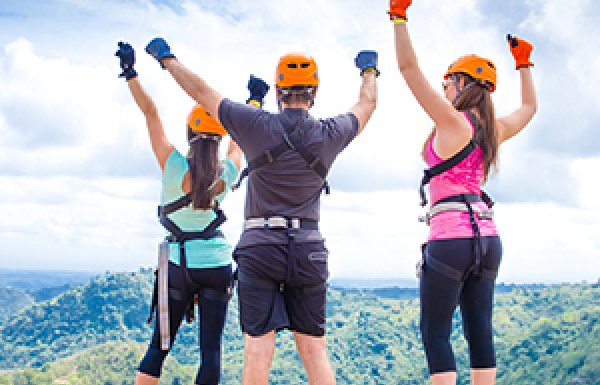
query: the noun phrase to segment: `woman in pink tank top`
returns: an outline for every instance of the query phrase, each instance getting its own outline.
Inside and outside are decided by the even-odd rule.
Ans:
[[[428,241],[423,248],[423,264],[420,276],[421,333],[433,385],[456,384],[456,367],[450,341],[452,316],[457,306],[460,306],[465,337],[469,346],[471,370],[471,383],[475,385],[495,384],[496,368],[492,326],[492,310],[495,279],[502,253],[502,246],[491,216],[490,203],[483,199],[481,188],[497,161],[498,146],[518,133],[529,123],[536,111],[537,103],[530,69],[533,65],[529,59],[532,45],[524,40],[508,35],[508,40],[521,80],[521,105],[511,114],[499,118],[495,117],[491,94],[496,89],[496,68],[490,60],[476,55],[463,56],[451,64],[444,76],[443,94],[438,93],[425,78],[418,64],[407,29],[406,11],[412,0],[390,0],[390,17],[393,22],[397,60],[400,71],[415,98],[433,121],[434,127],[424,145],[422,155],[428,166],[422,185],[429,183],[431,207],[425,219],[431,227]],[[427,200],[422,193],[423,203]]]

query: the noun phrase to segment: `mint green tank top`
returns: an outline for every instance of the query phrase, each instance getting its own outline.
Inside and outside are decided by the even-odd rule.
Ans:
[[[198,239],[185,242],[185,250],[188,268],[211,268],[229,265],[232,261],[232,254],[231,245],[223,238],[215,238],[206,240]],[[182,191],[182,183],[184,175],[189,169],[187,159],[175,148],[166,161],[162,178],[161,204],[171,203],[186,194]],[[216,216],[213,210],[196,210],[190,205],[167,215],[171,220],[184,231],[202,231]],[[235,165],[229,158],[222,160],[222,171],[220,177],[225,183],[224,191],[215,198],[220,204],[238,175],[239,171]],[[179,265],[180,261],[179,244],[171,243],[169,249],[169,261]]]

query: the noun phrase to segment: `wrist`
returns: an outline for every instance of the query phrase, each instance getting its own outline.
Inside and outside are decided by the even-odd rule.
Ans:
[[[366,69],[362,71],[361,76],[371,75],[371,73],[374,77],[378,77],[380,73],[376,68],[372,67],[368,68],[366,68]]]
[[[167,69],[167,64],[172,60],[176,60],[175,56],[173,55],[169,55],[171,56],[165,56],[158,60],[161,66],[161,68],[166,69]]]
[[[252,105],[256,107],[261,108],[262,104],[262,102],[258,100],[252,99],[248,99],[246,103],[250,105]]]

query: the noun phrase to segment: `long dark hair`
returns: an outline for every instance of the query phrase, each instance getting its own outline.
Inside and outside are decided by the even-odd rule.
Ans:
[[[188,126],[188,141],[190,146],[188,155],[188,159],[190,170],[190,192],[194,209],[209,209],[215,206],[214,197],[223,191],[224,186],[219,178],[221,170],[218,155],[219,144],[221,138],[219,135],[203,134],[198,134],[194,132]]]
[[[498,136],[495,125],[495,116],[494,107],[491,98],[489,84],[484,83],[477,81],[467,74],[459,73],[453,75],[457,76],[457,80],[464,79],[464,85],[459,96],[453,103],[454,107],[460,111],[470,111],[475,110],[479,120],[472,122],[476,129],[475,138],[482,151],[484,168],[484,182],[487,181],[490,171],[492,170],[496,171],[497,167],[498,150],[499,144]],[[424,144],[423,151],[433,136],[433,130]]]

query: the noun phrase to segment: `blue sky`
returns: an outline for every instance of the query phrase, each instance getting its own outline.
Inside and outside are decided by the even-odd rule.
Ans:
[[[159,194],[159,170],[152,155],[143,118],[133,102],[124,81],[116,77],[120,70],[114,54],[117,40],[130,41],[138,51],[136,68],[143,84],[155,100],[171,141],[183,150],[185,146],[184,119],[193,103],[142,49],[153,36],[166,36],[178,58],[230,99],[245,101],[247,78],[251,72],[271,82],[278,56],[291,50],[306,50],[317,59],[322,81],[312,113],[320,118],[347,111],[356,101],[360,81],[352,59],[360,49],[376,49],[380,54],[379,105],[367,128],[338,159],[331,172],[332,195],[322,198],[322,227],[331,253],[330,268],[333,277],[412,277],[420,242],[426,238],[427,228],[415,220],[419,214],[417,187],[423,165],[418,153],[432,124],[406,88],[395,64],[392,29],[386,17],[387,1],[191,1],[0,1],[0,210],[0,268],[22,268],[88,270],[130,270],[153,265],[162,231],[154,216]],[[597,198],[600,149],[596,125],[600,118],[600,102],[596,94],[600,79],[600,5],[592,0],[529,0],[525,1],[467,0],[416,0],[409,11],[409,28],[422,68],[433,85],[440,84],[447,64],[462,54],[475,53],[492,58],[499,69],[499,86],[493,96],[497,115],[509,114],[519,103],[519,79],[503,36],[510,32],[534,42],[534,74],[540,111],[524,132],[501,147],[500,172],[486,188],[497,199],[496,217],[506,250],[499,279],[509,282],[597,280],[600,275],[600,204]],[[241,230],[243,192],[232,193],[223,204],[230,219],[224,229],[233,243]],[[276,110],[273,92],[267,98],[266,109]]]

